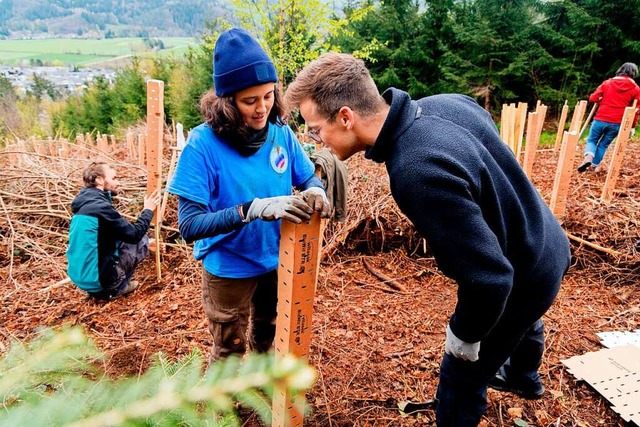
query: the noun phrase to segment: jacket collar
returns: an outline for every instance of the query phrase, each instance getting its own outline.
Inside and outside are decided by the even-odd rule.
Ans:
[[[410,96],[407,92],[394,88],[388,88],[382,95],[386,102],[391,106],[382,128],[373,146],[369,147],[365,152],[365,157],[376,162],[381,163],[388,159],[393,149],[396,140],[412,125],[416,118],[420,116],[421,112],[416,102],[411,100]]]

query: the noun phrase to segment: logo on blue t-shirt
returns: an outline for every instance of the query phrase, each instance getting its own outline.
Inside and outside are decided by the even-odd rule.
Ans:
[[[272,149],[270,155],[270,163],[274,171],[281,174],[287,170],[288,164],[288,155],[284,147],[280,145],[275,145]]]

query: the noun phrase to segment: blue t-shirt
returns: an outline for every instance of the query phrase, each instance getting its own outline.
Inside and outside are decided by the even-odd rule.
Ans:
[[[292,194],[292,188],[305,182],[314,175],[314,165],[303,151],[300,144],[288,126],[270,124],[267,140],[257,152],[247,157],[242,156],[238,150],[215,134],[208,125],[202,124],[193,129],[178,162],[175,173],[168,189],[172,193],[205,206],[208,212],[215,212],[250,201],[257,197],[264,198]],[[238,229],[199,240],[194,243],[194,255],[197,260],[202,260],[204,268],[213,275],[232,278],[254,277],[277,268],[280,238],[280,221],[269,221],[255,220]]]

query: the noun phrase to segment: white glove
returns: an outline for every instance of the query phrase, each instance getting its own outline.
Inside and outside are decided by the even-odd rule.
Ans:
[[[480,342],[472,343],[468,343],[461,340],[455,336],[448,324],[446,331],[445,352],[457,358],[468,361],[474,362],[479,359]]]
[[[246,223],[259,218],[266,221],[274,221],[282,218],[291,222],[298,224],[305,220],[309,220],[310,216],[313,212],[305,200],[299,196],[289,195],[291,196],[280,196],[262,199],[255,198],[248,209],[246,217]]]
[[[301,194],[305,200],[314,211],[320,211],[323,218],[328,218],[331,214],[332,209],[329,201],[324,190],[318,187],[311,187],[301,192]]]

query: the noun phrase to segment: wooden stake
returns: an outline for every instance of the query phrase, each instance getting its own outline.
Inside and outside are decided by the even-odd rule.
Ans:
[[[312,330],[313,305],[322,243],[321,236],[321,221],[318,211],[312,215],[311,221],[297,224],[282,220],[278,276],[278,300],[275,342],[275,357],[282,357],[289,353],[306,360],[309,352]],[[272,426],[277,427],[302,427],[304,414],[300,413],[292,397],[281,387],[275,386],[272,411]]]
[[[164,115],[163,103],[164,87],[164,82],[159,80],[149,80],[147,83],[147,132],[148,138],[146,146],[147,162],[147,189],[146,193],[148,197],[154,190],[161,191],[161,175],[163,143]],[[161,248],[160,235],[160,225],[158,220],[159,212],[159,208],[156,208],[151,222],[154,226],[156,247]],[[157,281],[161,280],[160,250],[156,250],[156,263]]]
[[[87,146],[85,140],[84,135],[80,133],[79,132],[76,136],[76,144],[80,150],[79,150],[82,155],[82,156],[86,156],[87,152]]]
[[[601,201],[610,201],[613,199],[614,189],[619,175],[622,162],[627,143],[630,137],[630,133],[637,109],[634,107],[627,107],[625,110],[617,138],[615,144],[610,168],[609,168],[601,196]]]
[[[135,154],[134,143],[134,136],[131,132],[127,132],[126,137],[127,155],[130,160],[134,159]]]
[[[574,166],[575,154],[579,135],[575,132],[565,132],[560,155],[550,202],[550,207],[553,213],[558,217],[563,217],[566,209],[566,204],[571,176]]]
[[[514,153],[516,152],[515,143],[516,139],[516,135],[515,133],[516,129],[517,113],[516,104],[514,103],[509,104],[510,114],[510,121],[508,130],[509,132],[509,146]]]
[[[505,124],[507,112],[507,104],[503,104],[502,107],[501,114],[500,137],[502,141],[506,143]],[[306,132],[306,124],[305,126],[305,134]]]
[[[531,136],[528,140],[523,162],[523,168],[527,176],[531,177],[534,161],[540,138],[544,125],[547,110],[547,106],[541,103],[537,108],[534,119],[536,122],[531,128]],[[526,138],[529,138],[528,133]]]
[[[524,157],[522,164],[523,169],[526,175],[531,179],[531,171],[535,153],[536,146],[533,145],[534,136],[537,132],[539,121],[537,120],[538,114],[537,112],[530,112],[528,115],[528,120],[525,144],[525,148]]]
[[[137,137],[138,159],[138,165],[140,166],[144,166],[145,164],[146,139],[144,134],[138,134]]]
[[[516,121],[514,133],[515,137],[514,142],[514,152],[519,162],[521,162],[521,155],[523,138],[527,115],[527,103],[518,103],[518,107],[516,113]]]
[[[581,138],[585,131],[594,115],[595,112],[598,106],[598,103],[594,103],[587,118],[582,127],[579,134],[579,141]]]
[[[558,152],[561,144],[567,117],[568,111],[568,107],[566,99],[562,109],[560,120],[559,119],[557,134],[554,147],[554,152]]]
[[[581,127],[582,121],[583,120],[587,105],[587,101],[581,99],[576,105],[569,128],[569,132],[574,132],[578,133]]]

